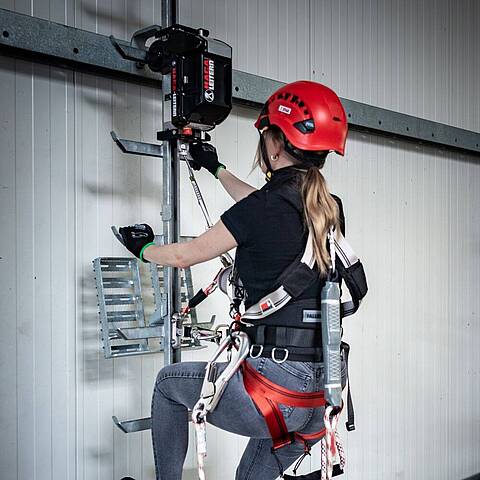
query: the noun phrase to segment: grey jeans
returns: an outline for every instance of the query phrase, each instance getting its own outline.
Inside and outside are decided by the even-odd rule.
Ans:
[[[184,362],[164,367],[158,374],[152,400],[152,434],[157,480],[181,480],[183,465],[187,451],[188,441],[188,409],[192,409],[199,397],[205,372],[205,362]],[[273,480],[279,476],[279,469],[276,459],[271,453],[272,442],[264,419],[257,409],[244,387],[242,375],[239,370],[230,381],[217,407],[207,418],[207,422],[222,429],[250,438],[236,471],[236,480]],[[303,392],[319,391],[323,389],[323,364],[289,361],[278,365],[269,358],[247,359],[252,367],[272,381],[288,389]],[[288,429],[304,433],[315,433],[323,428],[324,408],[297,408],[281,405]],[[277,456],[285,470],[303,454],[303,445],[297,442],[278,450]],[[342,378],[346,378],[344,369]]]

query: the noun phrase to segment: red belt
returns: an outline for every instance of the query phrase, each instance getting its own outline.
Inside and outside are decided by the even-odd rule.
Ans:
[[[325,406],[324,391],[312,392],[306,393],[289,390],[272,382],[268,379],[259,373],[245,361],[242,366],[244,383],[246,390],[264,417],[273,441],[273,451],[291,443],[297,439],[303,442],[307,448],[307,441],[318,439],[324,436],[326,431],[325,429],[315,433],[309,434],[300,434],[296,432],[289,432],[286,425],[284,417],[279,407],[279,404],[295,407],[312,408]]]

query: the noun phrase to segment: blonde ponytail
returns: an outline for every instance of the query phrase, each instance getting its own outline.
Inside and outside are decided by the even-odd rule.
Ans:
[[[327,233],[333,225],[337,232],[340,230],[339,221],[339,209],[337,203],[328,190],[325,179],[318,167],[310,167],[304,178],[301,189],[302,197],[304,208],[304,215],[306,224],[313,237],[313,248],[318,270],[321,275],[326,275],[331,264],[330,256],[327,243]]]
[[[320,170],[323,166],[328,152],[324,151],[314,152],[307,152],[312,155],[317,155],[316,166],[307,167],[301,160],[302,151],[291,148],[291,157],[294,164],[303,175],[300,189],[304,208],[304,220],[309,232],[313,233],[313,248],[317,266],[321,275],[327,274],[331,264],[330,254],[328,248],[327,235],[331,227],[340,232],[339,219],[339,206],[328,190],[325,179]],[[272,126],[263,134],[285,147],[286,140],[281,130],[277,126]],[[260,141],[259,141],[252,169],[265,163],[265,152]]]

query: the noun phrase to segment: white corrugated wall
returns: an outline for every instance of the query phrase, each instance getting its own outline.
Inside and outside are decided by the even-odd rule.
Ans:
[[[153,141],[161,120],[160,93],[155,89],[0,57],[0,274],[1,328],[0,343],[0,475],[2,479],[106,480],[128,475],[144,480],[154,478],[149,433],[123,435],[110,421],[113,414],[122,419],[148,416],[152,383],[162,363],[161,356],[105,361],[100,349],[91,259],[101,255],[123,255],[123,250],[112,237],[108,226],[142,220],[161,228],[161,165],[159,160],[121,155],[108,135],[113,128],[123,137]],[[351,376],[357,416],[357,431],[344,436],[348,455],[347,479],[462,479],[480,471],[480,356],[477,344],[480,337],[480,162],[476,157],[352,131],[345,159],[333,158],[325,169],[332,190],[343,198],[347,219],[347,234],[366,265],[371,291],[360,313],[345,324],[345,336],[352,346]],[[285,81],[306,77],[326,83],[344,97],[480,132],[480,5],[474,0],[337,1],[293,0],[246,1],[180,0],[180,22],[204,27],[234,46],[234,68]],[[128,1],[0,0],[1,7],[125,39],[136,29],[160,20],[160,1]],[[243,179],[248,176],[257,135],[252,126],[255,111],[236,107],[227,121],[215,130],[214,139],[224,162]],[[231,479],[245,440],[210,429],[209,479]],[[182,234],[198,234],[204,229],[187,182],[182,183]],[[207,173],[198,175],[213,216],[218,216],[231,202]],[[212,310],[221,318],[227,304],[217,296],[199,311],[205,319]],[[216,269],[214,263],[194,269],[199,282]],[[187,459],[185,478],[196,478],[191,451]],[[206,358],[208,351],[185,353],[184,359]],[[262,177],[256,172],[247,178],[258,186]]]

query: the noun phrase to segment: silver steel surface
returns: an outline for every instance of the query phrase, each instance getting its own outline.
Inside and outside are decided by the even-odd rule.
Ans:
[[[121,338],[128,340],[134,340],[156,338],[161,338],[164,336],[163,325],[158,326],[150,326],[142,327],[134,328],[136,327],[128,328],[118,328],[117,331]]]
[[[154,144],[118,138],[118,137],[114,131],[109,132],[115,142],[124,153],[139,155],[157,157],[162,158],[162,148],[160,144]]]
[[[357,130],[364,130],[385,135],[393,135],[406,139],[428,143],[440,146],[461,149],[471,152],[480,153],[480,133],[467,130],[405,114],[350,100],[341,98],[342,103],[346,111],[350,128]],[[233,90],[234,100],[238,103],[254,107],[262,105],[271,94],[286,83],[248,73],[234,70],[233,75]]]
[[[9,54],[28,58],[32,60],[56,64],[62,67],[80,69],[101,74],[110,75],[153,85],[158,83],[160,75],[154,73],[147,68],[139,69],[134,62],[123,58],[116,49],[109,37],[46,20],[18,13],[5,9],[0,9],[0,53]],[[134,48],[140,56],[142,51]],[[130,42],[121,42],[128,46]]]
[[[176,145],[172,142],[165,141],[162,145],[163,157],[163,190],[162,219],[164,228],[163,235],[166,244],[179,242],[179,209],[180,205],[179,192],[179,169]],[[174,313],[179,312],[181,307],[180,286],[180,274],[178,268],[168,267],[163,267],[164,288],[167,293],[167,314],[165,318],[164,357],[165,365],[180,361],[181,357],[180,349],[173,349],[172,327],[171,320]],[[171,107],[169,97],[171,86],[171,75],[163,75],[162,80],[162,105],[163,131],[171,127]],[[162,16],[162,27],[167,27],[176,22],[177,0],[162,0],[161,6]]]
[[[93,262],[97,294],[97,301],[99,313],[104,354],[105,358],[150,352],[149,346],[146,340],[142,340],[138,343],[125,345],[116,343],[122,338],[118,333],[119,327],[127,322],[134,322],[140,328],[145,327],[144,309],[141,294],[141,288],[139,271],[137,258],[106,258],[98,257]],[[134,307],[130,309],[117,311],[118,306],[130,306]],[[108,293],[119,289],[127,290],[122,293]]]
[[[129,433],[147,430],[151,429],[152,422],[150,417],[131,420],[120,422],[116,416],[112,416],[112,420],[117,427],[125,433]]]

